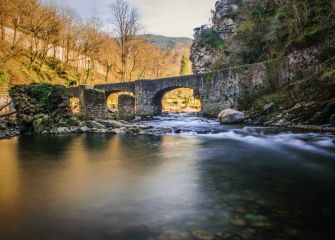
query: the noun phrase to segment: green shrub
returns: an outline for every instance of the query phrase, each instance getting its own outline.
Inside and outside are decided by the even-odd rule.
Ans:
[[[224,50],[225,48],[225,43],[224,41],[217,32],[211,29],[208,29],[202,34],[202,38],[201,43],[204,45],[209,46],[214,49],[220,50]]]
[[[232,8],[230,8],[226,14],[226,17],[233,19],[231,20],[236,20],[240,13],[239,10],[236,9],[236,10]]]
[[[43,84],[33,84],[29,86],[28,91],[28,95],[36,101],[40,107],[46,109],[44,110],[48,110],[53,106],[57,106],[57,103],[61,103],[65,95],[65,92],[64,87],[55,85]]]
[[[0,86],[3,86],[9,82],[10,78],[6,71],[5,71],[2,69],[0,69]]]

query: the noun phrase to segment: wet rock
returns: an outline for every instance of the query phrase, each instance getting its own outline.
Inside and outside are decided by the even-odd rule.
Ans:
[[[86,133],[90,131],[90,129],[86,126],[82,126],[84,127],[79,128],[79,132],[84,133]]]
[[[123,126],[123,124],[121,122],[112,120],[97,120],[96,122],[106,127],[107,128],[119,128]]]
[[[192,235],[196,238],[194,239],[201,240],[213,240],[214,238],[214,236],[207,231],[200,229],[192,231]]]
[[[120,129],[113,129],[109,131],[110,133],[117,134],[121,134],[126,133],[122,130]]]
[[[274,103],[270,103],[263,106],[263,112],[266,114],[273,112],[276,108],[276,105]]]
[[[59,127],[58,129],[57,127],[56,134],[63,134],[70,133],[70,132],[69,128],[63,127]]]
[[[187,232],[178,231],[173,229],[166,229],[168,230],[164,230],[162,234],[160,234],[159,238],[158,236],[158,240],[187,240],[191,238]]]
[[[95,130],[95,133],[102,133],[100,134],[108,133],[108,130],[106,129],[99,129]]]
[[[267,219],[268,218],[262,215],[247,214],[245,217],[247,219],[253,221],[266,221]]]
[[[74,133],[75,132],[79,132],[79,127],[75,127],[73,126],[69,128],[70,132]]]
[[[242,112],[232,109],[224,109],[218,116],[218,120],[219,118],[220,123],[224,124],[228,124],[241,123],[245,120],[245,114]]]
[[[234,219],[230,221],[231,224],[237,226],[245,226],[246,224],[245,220],[243,219]]]
[[[267,228],[272,226],[270,222],[269,224],[268,218],[262,215],[247,214],[245,217],[250,223],[250,226],[254,227]]]
[[[99,123],[95,121],[86,121],[86,124],[88,128],[103,129],[106,127],[100,123]]]
[[[247,211],[248,210],[244,207],[238,207],[234,209],[235,212],[240,213],[246,213]]]
[[[34,117],[33,125],[33,129],[35,133],[42,133],[49,124],[50,120],[50,117],[48,115],[44,114],[39,114]]]

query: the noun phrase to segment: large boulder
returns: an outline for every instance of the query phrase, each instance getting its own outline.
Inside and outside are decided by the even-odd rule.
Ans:
[[[245,114],[242,112],[232,109],[224,109],[218,116],[218,120],[219,118],[220,123],[225,124],[231,124],[240,123],[244,122],[245,118]]]

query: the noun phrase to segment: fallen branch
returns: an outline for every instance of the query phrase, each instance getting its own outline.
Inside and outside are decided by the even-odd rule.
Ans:
[[[6,105],[0,106],[0,112],[7,107],[12,104],[12,101],[9,101],[11,102],[4,104]]]
[[[15,112],[17,111],[14,111],[0,115],[0,118],[2,118],[10,116],[17,113]]]

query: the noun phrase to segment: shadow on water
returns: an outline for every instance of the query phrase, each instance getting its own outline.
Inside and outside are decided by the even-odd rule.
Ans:
[[[31,161],[59,161],[63,160],[64,154],[67,150],[72,141],[74,141],[77,136],[73,135],[60,135],[56,136],[46,135],[34,135],[30,136],[23,136],[18,138],[18,158],[22,161],[26,162]]]
[[[224,226],[232,232],[244,238],[270,239],[276,236],[285,239],[332,239],[335,233],[335,184],[335,171],[334,158],[332,154],[324,156],[314,153],[289,149],[285,151],[276,152],[271,148],[259,147],[232,139],[226,140],[223,152],[222,144],[215,139],[207,140],[203,147],[201,166],[203,175],[202,189],[211,201],[210,207],[221,213],[216,221],[217,225],[210,224],[205,227],[215,232]],[[206,149],[211,148],[210,154]]]

